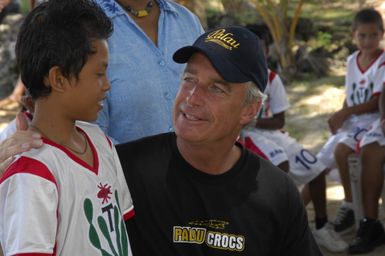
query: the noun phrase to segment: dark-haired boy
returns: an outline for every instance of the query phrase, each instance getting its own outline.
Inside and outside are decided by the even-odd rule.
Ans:
[[[16,53],[22,80],[35,102],[34,115],[30,129],[43,135],[44,147],[21,154],[9,167],[0,180],[0,237],[5,255],[31,254],[38,255],[132,255],[123,219],[127,219],[134,214],[131,197],[127,187],[115,149],[109,140],[97,126],[81,121],[94,121],[110,86],[106,76],[106,71],[108,60],[108,50],[106,41],[112,30],[111,23],[102,10],[92,1],[82,0],[52,0],[38,6],[28,14],[21,28],[16,47]]]

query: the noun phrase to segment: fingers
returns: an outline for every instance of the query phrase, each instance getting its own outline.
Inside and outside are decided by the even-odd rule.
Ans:
[[[8,159],[9,158],[21,153],[29,150],[32,148],[38,148],[42,146],[43,142],[40,134],[30,131],[18,131],[9,138],[3,141],[0,145],[0,163]]]
[[[1,163],[0,164],[0,178],[1,178],[4,172],[9,165],[13,160],[14,158],[12,157],[7,159]]]
[[[18,131],[27,130],[29,126],[29,124],[26,116],[21,112],[19,112],[16,116],[16,126]]]

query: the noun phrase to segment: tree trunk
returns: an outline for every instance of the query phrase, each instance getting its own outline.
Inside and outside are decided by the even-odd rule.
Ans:
[[[281,69],[281,75],[285,78],[290,80],[296,72],[296,67],[294,61],[294,54],[292,49],[296,27],[302,10],[303,0],[299,0],[296,5],[292,19],[288,19],[289,0],[281,0],[277,3],[272,1],[265,1],[253,0],[254,3],[258,12],[268,27],[272,35],[274,42],[274,46],[278,55]]]

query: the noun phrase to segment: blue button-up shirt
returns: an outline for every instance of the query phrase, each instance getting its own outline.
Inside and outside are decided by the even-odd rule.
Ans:
[[[158,46],[154,43],[122,8],[113,0],[94,0],[101,6],[112,21],[114,26],[114,32],[108,41],[109,49],[109,58],[108,75],[111,85],[111,89],[108,93],[102,110],[99,115],[97,122],[102,129],[117,143],[121,143],[172,130],[172,108],[184,66],[176,63],[172,59],[173,53],[181,47],[192,44],[198,36],[204,32],[197,17],[184,7],[171,1],[163,0],[157,0],[160,10],[160,15],[158,23]]]

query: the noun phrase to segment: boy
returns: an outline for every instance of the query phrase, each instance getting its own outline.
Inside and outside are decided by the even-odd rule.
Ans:
[[[289,136],[287,132],[281,131],[285,123],[285,112],[288,108],[289,104],[285,89],[280,78],[275,72],[268,70],[268,82],[264,93],[268,96],[255,122],[243,129],[241,136],[244,143],[248,149],[269,160],[284,171],[294,180],[297,185],[304,184],[310,184],[305,190],[309,189],[315,210],[315,229],[313,232],[314,237],[318,244],[333,252],[341,252],[346,250],[347,244],[340,238],[334,232],[328,223],[326,207],[326,189],[324,167],[311,152],[303,148],[296,140]],[[265,53],[268,54],[269,31],[263,27],[254,26],[248,28],[253,32],[261,39],[262,43],[265,47]],[[306,197],[303,201],[307,201]]]
[[[131,199],[115,149],[110,142],[97,126],[75,120],[94,121],[110,86],[105,74],[108,60],[108,52],[106,40],[112,31],[111,23],[102,10],[90,0],[53,0],[38,6],[28,14],[21,28],[16,45],[16,54],[20,68],[22,80],[35,103],[35,110],[30,129],[43,135],[44,147],[21,154],[8,168],[0,181],[0,237],[5,255],[29,254],[42,255],[132,255],[124,225],[123,216],[125,220],[134,215]]]
[[[342,108],[331,116],[328,122],[331,131],[333,135],[328,141],[318,155],[318,158],[328,167],[332,167],[335,162],[339,170],[345,196],[344,200],[338,211],[334,225],[335,231],[343,234],[351,231],[354,227],[355,220],[352,205],[352,200],[348,164],[348,156],[355,152],[358,143],[369,129],[371,125],[378,117],[378,103],[382,85],[385,83],[385,53],[380,47],[380,42],[383,36],[384,29],[381,15],[375,9],[363,9],[356,14],[353,21],[352,28],[353,37],[359,49],[347,58],[347,70],[345,82],[345,100]]]

